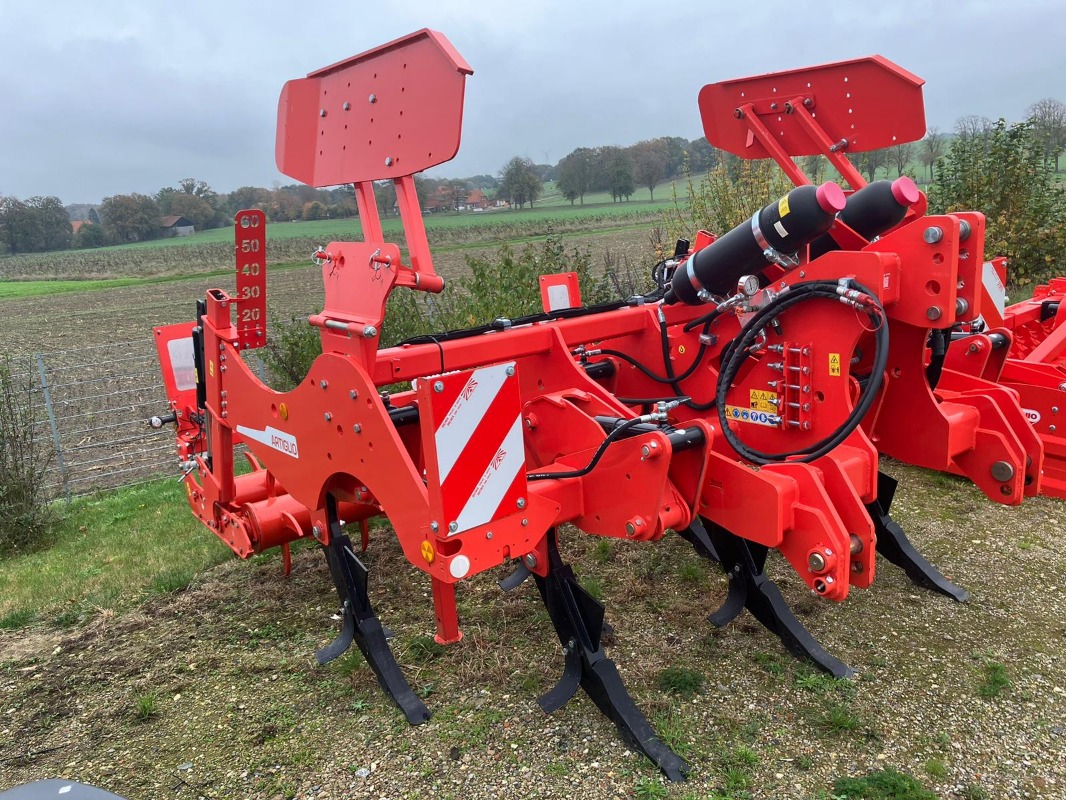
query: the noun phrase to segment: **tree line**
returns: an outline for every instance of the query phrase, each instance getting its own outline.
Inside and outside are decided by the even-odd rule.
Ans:
[[[56,196],[36,196],[23,199],[0,196],[0,253],[16,254],[147,241],[165,235],[159,221],[168,215],[186,217],[198,231],[231,225],[235,213],[244,208],[261,208],[273,222],[346,218],[358,215],[352,185],[323,190],[298,184],[268,188],[245,186],[228,193],[219,193],[203,180],[186,178],[151,195],[136,193],[105,197],[98,206],[64,206]],[[556,189],[572,204],[584,203],[587,194],[605,192],[616,202],[628,201],[639,187],[647,187],[653,201],[656,185],[679,176],[703,174],[722,164],[731,175],[740,171],[740,158],[713,148],[705,139],[687,140],[681,137],[659,137],[627,146],[578,147],[555,164],[537,164],[523,155],[511,158],[495,176],[487,174],[455,179],[434,179],[419,174],[414,181],[421,208],[462,209],[475,189],[516,209],[531,205],[543,195],[545,182],[554,181]],[[873,181],[880,170],[903,174],[916,162],[924,166],[925,177],[932,182],[935,167],[954,147],[989,138],[998,124],[987,118],[972,115],[959,118],[951,135],[932,127],[922,140],[853,155],[856,167]],[[1066,104],[1046,97],[1029,107],[1025,123],[1044,162],[1058,171],[1061,156],[1066,149]],[[396,204],[395,188],[391,180],[375,183],[375,201],[382,216],[394,213]],[[823,156],[808,156],[800,164],[814,182],[822,180],[829,165]],[[71,218],[86,220],[74,233]]]

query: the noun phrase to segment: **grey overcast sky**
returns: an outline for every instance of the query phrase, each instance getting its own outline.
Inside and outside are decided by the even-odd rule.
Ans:
[[[854,1],[764,0],[760,2],[583,0],[336,0],[326,3],[263,0],[163,3],[146,0],[0,0],[0,195],[57,195],[65,202],[97,202],[104,196],[135,191],[150,193],[192,175],[220,190],[290,181],[276,171],[273,148],[277,97],[284,82],[425,26],[443,32],[475,70],[467,85],[463,140],[457,159],[431,173],[447,177],[497,172],[513,154],[552,164],[578,146],[623,145],[662,135],[702,136],[695,97],[701,86],[714,81],[880,53],[924,79],[928,124],[950,131],[958,117],[969,114],[1018,120],[1033,101],[1050,96],[1066,101],[1066,48],[1062,44],[1063,0]]]

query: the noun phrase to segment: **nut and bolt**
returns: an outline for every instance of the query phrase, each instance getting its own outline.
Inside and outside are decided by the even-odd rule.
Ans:
[[[342,106],[343,110],[348,111],[352,108],[350,102],[346,101],[345,101]]]
[[[526,500],[523,496],[517,499],[516,507],[523,510],[526,506]]]
[[[320,382],[320,388],[324,390],[328,388],[328,382],[327,380],[323,380],[321,381]]]
[[[486,534],[486,539],[490,541],[493,537],[493,532],[491,531],[487,531]]]
[[[322,535],[322,530],[319,526],[315,525],[312,529],[311,533],[315,539],[321,539]]]
[[[357,423],[353,425],[353,430],[356,434],[360,434],[362,430],[362,428],[361,424]]]
[[[324,108],[319,110],[319,116],[323,118],[327,116],[327,112]]]
[[[350,399],[355,400],[358,398],[358,393],[356,390],[352,389],[349,393]]]
[[[393,163],[393,158],[391,157],[386,157],[385,160],[385,165],[390,167]]]
[[[371,93],[373,94],[370,94],[368,99],[369,103],[373,104],[377,102],[377,98],[375,94]]]
[[[440,531],[439,530],[439,524],[435,521],[431,521],[430,526],[431,531],[436,532]]]
[[[433,390],[435,393],[439,393],[443,392],[444,386],[443,382],[438,380],[434,382],[433,386]]]
[[[960,316],[966,314],[969,309],[969,304],[965,299],[961,298],[957,298],[956,303],[956,315]]]
[[[513,377],[515,374],[515,369],[514,365],[508,365],[505,370],[507,377]]]
[[[372,325],[368,325],[363,328],[362,335],[366,338],[371,338],[377,335],[377,328]]]
[[[329,412],[325,412],[324,415],[324,419],[327,423],[328,422],[332,420],[332,414]]]
[[[456,533],[458,530],[458,523],[455,521],[451,521],[448,526],[449,533]]]

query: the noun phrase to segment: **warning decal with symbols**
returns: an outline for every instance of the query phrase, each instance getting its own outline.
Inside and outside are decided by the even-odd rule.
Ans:
[[[829,359],[829,374],[832,376],[841,376],[841,362],[839,353],[830,353],[828,357]]]
[[[776,413],[778,404],[778,396],[776,392],[765,390],[759,390],[751,389],[749,392],[750,409],[770,413]]]

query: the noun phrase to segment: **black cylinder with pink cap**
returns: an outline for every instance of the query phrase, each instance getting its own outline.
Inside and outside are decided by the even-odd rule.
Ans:
[[[839,215],[838,219],[868,241],[886,232],[902,221],[908,209],[920,200],[921,193],[913,179],[907,176],[902,176],[895,180],[882,180],[870,183],[848,196],[845,207]],[[830,234],[825,234],[811,243],[809,255],[811,260],[840,247]]]
[[[778,200],[766,206],[753,216],[693,255],[675,270],[666,302],[702,303],[698,293],[703,290],[719,296],[735,293],[738,279],[745,275],[761,273],[772,260],[774,252],[788,255],[793,254],[828,230],[837,214],[846,207],[844,191],[835,182],[827,182],[818,186],[810,185],[799,186]]]

